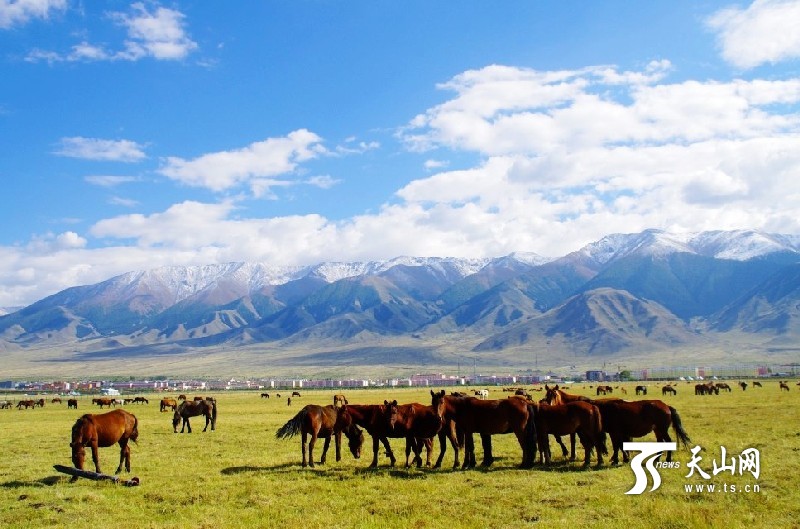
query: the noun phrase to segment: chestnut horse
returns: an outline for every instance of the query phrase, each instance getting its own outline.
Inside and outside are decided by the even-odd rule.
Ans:
[[[384,418],[386,411],[384,405],[374,405],[344,404],[340,409],[347,412],[354,423],[363,428],[369,433],[372,438],[373,444],[373,458],[369,468],[377,467],[378,463],[378,458],[379,444],[383,445],[392,467],[396,464],[396,459],[388,441],[388,437],[399,437],[391,434],[387,421]]]
[[[415,453],[415,461],[418,467],[422,466],[421,452],[423,445],[427,451],[427,457],[426,466],[431,466],[432,438],[438,435],[443,425],[442,415],[444,411],[435,409],[431,406],[415,403],[400,405],[395,400],[390,403],[384,400],[385,412],[385,417],[388,422],[390,431],[395,435],[404,435],[406,439],[406,468],[410,467],[409,458],[412,449]],[[445,436],[439,436],[440,446],[445,445]],[[440,449],[440,453],[444,453],[444,449]],[[444,402],[440,401],[440,407]]]
[[[117,442],[120,447],[120,461],[115,473],[119,474],[122,470],[124,462],[126,472],[130,472],[130,448],[128,444],[129,439],[136,442],[138,438],[138,420],[134,415],[124,410],[115,410],[102,414],[86,414],[79,418],[72,428],[71,445],[72,451],[72,460],[75,467],[82,470],[84,468],[85,452],[84,447],[89,446],[92,451],[92,457],[97,473],[101,473],[98,448],[111,446]],[[78,476],[73,476],[72,481],[78,480]]]
[[[209,397],[204,400],[192,401],[184,400],[177,408],[174,412],[173,419],[173,427],[174,433],[177,433],[177,426],[182,420],[182,427],[180,433],[184,433],[184,429],[188,429],[188,433],[192,433],[189,418],[202,415],[205,416],[206,422],[203,432],[205,432],[211,423],[211,430],[214,431],[217,417],[217,407],[216,400]]]
[[[598,468],[603,462],[603,455],[608,453],[605,446],[605,434],[602,428],[601,413],[597,406],[585,401],[576,400],[565,404],[530,403],[535,410],[535,417],[540,455],[540,461],[549,464],[551,457],[548,438],[548,434],[554,435],[557,439],[562,435],[578,436],[584,449],[585,455],[583,467],[589,467],[592,450],[596,450]],[[574,460],[574,440],[572,460]]]
[[[298,433],[302,434],[301,448],[302,454],[302,466],[315,467],[313,453],[317,438],[325,439],[320,463],[325,464],[331,436],[335,439],[336,462],[341,461],[341,437],[343,432],[347,435],[349,448],[355,458],[359,460],[364,439],[363,432],[354,424],[351,416],[345,411],[331,405],[323,406],[308,404],[276,432],[276,438],[283,439],[291,437]],[[307,443],[307,435],[311,435],[311,441]],[[308,458],[306,458],[306,449],[308,445]]]
[[[465,438],[464,446],[465,450],[463,468],[474,467],[476,463],[474,451],[473,433],[481,434],[484,458],[480,466],[489,467],[493,462],[491,435],[497,434],[515,433],[522,451],[522,467],[532,467],[536,449],[536,428],[526,399],[517,396],[496,400],[482,400],[472,397],[461,397],[447,396],[443,390],[438,393],[432,392],[432,404],[435,409],[441,410],[441,416],[447,424],[445,432],[450,438],[451,444],[455,447],[459,445],[455,429],[463,431]],[[437,400],[443,400],[443,407]]]

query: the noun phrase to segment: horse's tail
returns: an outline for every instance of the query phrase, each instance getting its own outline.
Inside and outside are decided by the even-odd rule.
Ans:
[[[134,422],[131,434],[129,438],[133,441],[138,444],[138,434],[139,436],[138,427],[138,419],[134,414]]]
[[[289,438],[301,432],[303,423],[308,412],[306,408],[304,408],[299,412],[276,432],[276,438],[282,439]]]
[[[217,402],[215,397],[212,401],[212,423],[214,427],[216,427],[217,417]]]
[[[598,406],[594,405],[593,413],[592,416],[593,428],[597,436],[598,450],[604,455],[608,455],[606,444],[606,432],[602,426],[602,418],[600,410]]]
[[[686,431],[683,426],[679,415],[677,411],[673,406],[669,406],[670,414],[671,412],[672,424],[674,429],[679,443],[683,443],[684,447],[688,447],[688,445],[691,441]]]

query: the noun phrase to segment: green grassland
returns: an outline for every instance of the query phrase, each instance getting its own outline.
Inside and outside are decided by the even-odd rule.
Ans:
[[[147,394],[151,404],[125,407],[139,418],[140,440],[132,449],[132,475],[141,478],[140,487],[130,487],[81,479],[74,483],[53,469],[54,464],[70,465],[69,437],[72,424],[81,413],[97,412],[83,396],[78,411],[48,402],[42,410],[0,410],[0,527],[252,528],[393,527],[431,528],[570,527],[680,528],[797,527],[800,522],[800,388],[792,382],[790,392],[781,392],[772,380],[763,387],[712,396],[695,396],[691,385],[680,383],[677,396],[662,397],[657,384],[650,384],[650,398],[664,399],[678,409],[694,445],[703,447],[701,466],[710,475],[724,445],[729,457],[751,447],[760,450],[760,476],[721,473],[708,479],[686,476],[690,452],[678,452],[679,469],[661,469],[662,487],[638,496],[624,494],[636,481],[629,465],[582,470],[579,462],[567,463],[557,457],[553,465],[526,470],[517,469],[522,454],[512,435],[494,436],[496,462],[490,469],[452,470],[452,449],[448,448],[443,469],[403,469],[404,440],[391,440],[400,464],[391,469],[381,452],[379,469],[368,469],[372,447],[368,435],[363,457],[356,461],[344,446],[342,460],[336,463],[331,446],[327,464],[312,469],[300,467],[300,439],[277,440],[274,432],[299,411],[304,404],[331,404],[334,391],[305,391],[288,406],[285,398],[261,399],[258,392],[217,393],[219,412],[218,430],[202,433],[202,420],[193,418],[193,434],[173,434],[170,413],[159,413],[157,396]],[[385,399],[429,403],[429,389],[380,389],[346,391],[350,403],[378,403]],[[760,487],[760,492],[686,492],[683,485],[700,483]],[[112,473],[118,462],[118,448],[103,448],[100,455],[104,472]],[[590,386],[576,385],[572,392],[591,395]],[[499,388],[490,388],[492,398],[506,398]],[[635,400],[633,386],[629,383],[627,398]]]

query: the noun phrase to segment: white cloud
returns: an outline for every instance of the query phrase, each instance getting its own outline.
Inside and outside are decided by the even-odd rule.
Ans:
[[[158,60],[183,60],[199,46],[190,38],[185,29],[185,15],[179,11],[154,4],[151,11],[143,2],[132,3],[130,13],[116,12],[110,14],[110,18],[126,30],[126,37],[122,49],[114,49],[84,41],[74,45],[67,54],[49,50],[35,49],[28,53],[25,60],[29,62],[86,62],[109,61],[137,61],[149,57]]]
[[[133,182],[139,180],[135,177],[131,176],[100,175],[92,175],[84,177],[85,182],[103,187],[114,187],[121,184]]]
[[[129,162],[137,162],[146,158],[142,145],[130,140],[110,140],[94,138],[76,137],[67,137],[60,140],[60,148],[54,153],[63,156],[91,160]]]
[[[67,0],[0,0],[0,29],[8,29],[15,26],[23,25],[34,18],[47,19],[53,11],[65,10],[67,6]]]
[[[114,196],[109,199],[109,203],[113,205],[117,205],[129,208],[132,208],[137,206],[141,203],[137,200],[122,198],[124,197]]]
[[[712,15],[707,21],[708,26],[717,33],[718,42],[724,59],[738,68],[749,69],[765,63],[773,63],[800,58],[800,3],[796,0],[755,0],[751,5],[744,9],[734,6],[723,9]]]
[[[172,179],[191,186],[203,187],[216,191],[222,191],[244,184],[251,185],[255,194],[263,193],[264,190],[281,182],[265,180],[280,175],[288,174],[295,170],[300,163],[307,161],[325,152],[319,136],[305,129],[301,129],[292,132],[285,137],[279,138],[270,138],[260,142],[256,142],[240,149],[210,153],[191,160],[175,157],[168,157],[161,168],[160,173]]]

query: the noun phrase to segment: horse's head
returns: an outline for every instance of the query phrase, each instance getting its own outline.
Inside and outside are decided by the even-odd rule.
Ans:
[[[384,414],[388,422],[390,429],[393,429],[398,419],[398,403],[396,399],[391,402],[384,400]]]
[[[546,385],[545,387],[546,391],[545,396],[542,401],[548,404],[553,405],[561,404],[562,400],[560,392],[558,386],[552,387],[552,388]]]
[[[431,391],[432,400],[431,404],[436,414],[439,418],[443,418],[445,414],[446,408],[445,398],[444,398],[446,394],[444,390],[439,391],[441,392],[435,393],[432,389]]]
[[[91,432],[89,431],[93,426],[90,420],[85,415],[77,420],[72,429],[70,446],[72,451],[72,460],[75,467],[83,470],[85,457],[84,444],[91,436]]]
[[[348,446],[355,459],[359,459],[361,454],[361,449],[364,442],[364,433],[357,425],[353,424],[345,431],[348,438]]]

